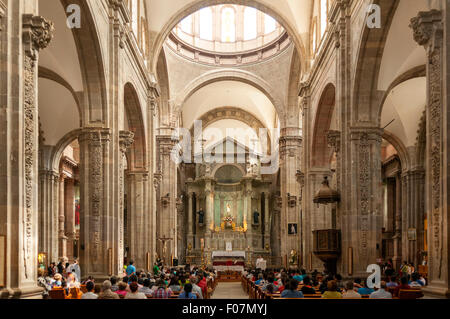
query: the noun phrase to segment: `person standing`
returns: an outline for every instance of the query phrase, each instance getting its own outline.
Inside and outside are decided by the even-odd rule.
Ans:
[[[129,278],[130,276],[135,274],[136,273],[136,269],[134,265],[133,265],[134,263],[132,259],[129,263],[128,268],[127,266],[126,273]]]
[[[69,272],[74,273],[77,281],[81,282],[81,270],[77,259],[75,259],[73,263],[70,265],[69,266]]]

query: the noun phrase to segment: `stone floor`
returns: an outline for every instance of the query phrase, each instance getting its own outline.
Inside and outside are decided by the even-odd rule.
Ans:
[[[247,299],[249,298],[242,288],[241,282],[233,283],[222,282],[217,285],[217,286],[211,299]]]

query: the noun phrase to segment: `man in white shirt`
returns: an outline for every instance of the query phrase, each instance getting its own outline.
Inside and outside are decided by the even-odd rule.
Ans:
[[[381,288],[374,292],[370,294],[370,299],[392,299],[392,294],[386,290],[387,286],[385,281],[382,281],[380,285],[381,285]]]
[[[362,298],[361,295],[354,290],[354,285],[353,281],[348,281],[346,284],[345,289],[346,287],[346,291],[342,296],[343,299],[360,299]]]

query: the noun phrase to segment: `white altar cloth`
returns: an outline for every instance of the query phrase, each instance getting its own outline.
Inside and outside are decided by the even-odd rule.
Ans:
[[[233,257],[237,258],[237,257],[246,259],[245,258],[245,251],[213,251],[212,254],[212,258],[229,257]]]

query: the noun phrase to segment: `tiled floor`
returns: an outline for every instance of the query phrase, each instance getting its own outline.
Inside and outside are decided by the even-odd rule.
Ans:
[[[236,283],[227,283],[223,282],[225,283],[219,283],[215,290],[213,295],[211,299],[248,299],[249,297],[244,291],[240,282]]]

